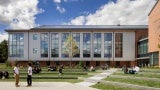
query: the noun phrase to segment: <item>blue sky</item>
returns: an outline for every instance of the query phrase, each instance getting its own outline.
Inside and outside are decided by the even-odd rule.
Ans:
[[[40,24],[41,25],[45,24],[56,25],[63,24],[64,22],[68,22],[72,19],[78,16],[85,15],[87,15],[91,13],[95,13],[96,10],[103,5],[105,5],[110,0],[68,0],[68,2],[61,1],[61,3],[55,3],[51,0],[40,0],[39,5],[38,3],[38,7],[43,9],[44,11],[45,9],[44,13],[36,15],[37,19],[36,18],[36,23]],[[65,12],[62,13],[57,10],[56,9],[57,5],[61,7],[61,8],[65,8]]]
[[[8,36],[4,30],[7,29],[27,29],[35,27],[41,25],[93,25],[115,25],[119,24],[124,25],[147,25],[148,23],[148,14],[154,5],[156,1],[157,0],[0,0],[0,37],[3,37],[0,41],[7,38]]]

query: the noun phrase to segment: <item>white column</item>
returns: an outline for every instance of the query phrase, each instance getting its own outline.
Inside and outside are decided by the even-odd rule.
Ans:
[[[83,33],[80,33],[80,57],[82,60],[83,56]]]
[[[104,33],[102,31],[101,36],[101,58],[104,58]]]

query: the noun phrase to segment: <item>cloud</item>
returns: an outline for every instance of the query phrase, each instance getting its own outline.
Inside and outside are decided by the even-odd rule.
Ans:
[[[0,33],[0,42],[2,42],[4,40],[8,40],[8,34],[6,33]]]
[[[74,19],[70,21],[70,24],[77,25],[81,25],[85,24],[85,16],[79,16]]]
[[[38,0],[1,0],[0,3],[0,24],[9,25],[10,25],[10,28],[15,29],[22,29],[20,28],[25,29],[31,28],[35,26],[36,26],[35,21],[36,17],[34,16],[36,15],[43,12],[43,10],[38,8]]]
[[[61,3],[61,0],[53,0],[54,3]]]
[[[153,6],[155,4],[156,0],[117,0],[117,2],[116,3],[112,2],[110,2],[100,7],[95,13],[91,13],[87,15],[82,16],[78,16],[72,19],[68,22],[68,24],[77,25],[81,24],[86,25],[115,25],[119,24],[124,25],[147,25],[148,19],[148,14]]]
[[[64,13],[66,11],[65,8],[61,7],[58,5],[57,4],[56,11],[57,9],[60,13]]]
[[[77,2],[79,0],[64,0],[64,2]]]

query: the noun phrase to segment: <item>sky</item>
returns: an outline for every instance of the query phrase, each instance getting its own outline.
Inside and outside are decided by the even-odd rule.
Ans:
[[[3,40],[8,38],[8,34],[5,31],[5,29],[28,29],[42,25],[118,25],[116,24],[125,25],[148,25],[148,14],[155,4],[156,0],[0,0],[0,42]]]

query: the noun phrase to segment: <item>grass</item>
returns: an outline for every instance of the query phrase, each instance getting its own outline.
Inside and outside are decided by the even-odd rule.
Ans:
[[[117,71],[119,72],[116,72],[112,75],[118,75],[127,76],[140,77],[153,78],[155,78],[160,79],[160,73],[157,73],[153,71],[154,72],[148,72],[142,71],[144,72],[140,72],[137,74],[125,74],[121,71]]]
[[[34,82],[68,82],[73,83],[82,82],[82,80],[74,79],[32,79],[34,84]],[[0,78],[0,82],[15,82],[15,80],[13,79],[5,79],[1,80]],[[20,79],[20,82],[27,82],[26,79]]]
[[[135,89],[124,87],[113,85],[108,85],[100,83],[92,86],[93,88],[97,88],[103,90],[138,90],[136,89]]]
[[[87,78],[92,76],[101,72],[102,71],[97,70],[94,72],[84,71],[84,70],[80,68],[76,68],[72,69],[68,68],[63,69],[63,73],[60,77],[59,74],[59,72],[57,71],[49,71],[48,73],[48,68],[46,67],[42,67],[42,69],[41,73],[37,74],[33,74],[33,81],[36,82],[68,82],[73,83],[80,82],[83,80],[79,80],[78,77]],[[0,82],[9,81],[14,82],[13,68],[12,67],[4,68],[6,67],[5,64],[1,65],[0,63],[0,71],[8,71],[9,73],[10,78],[8,79],[6,79],[0,80]],[[20,80],[22,81],[26,81],[27,75],[27,67],[21,67],[20,70]]]
[[[156,81],[146,80],[138,80],[130,78],[124,78],[126,79],[122,78],[108,77],[110,78],[107,78],[104,80],[116,82],[121,82],[126,83],[139,85],[143,86],[154,87],[160,88],[160,82]]]

